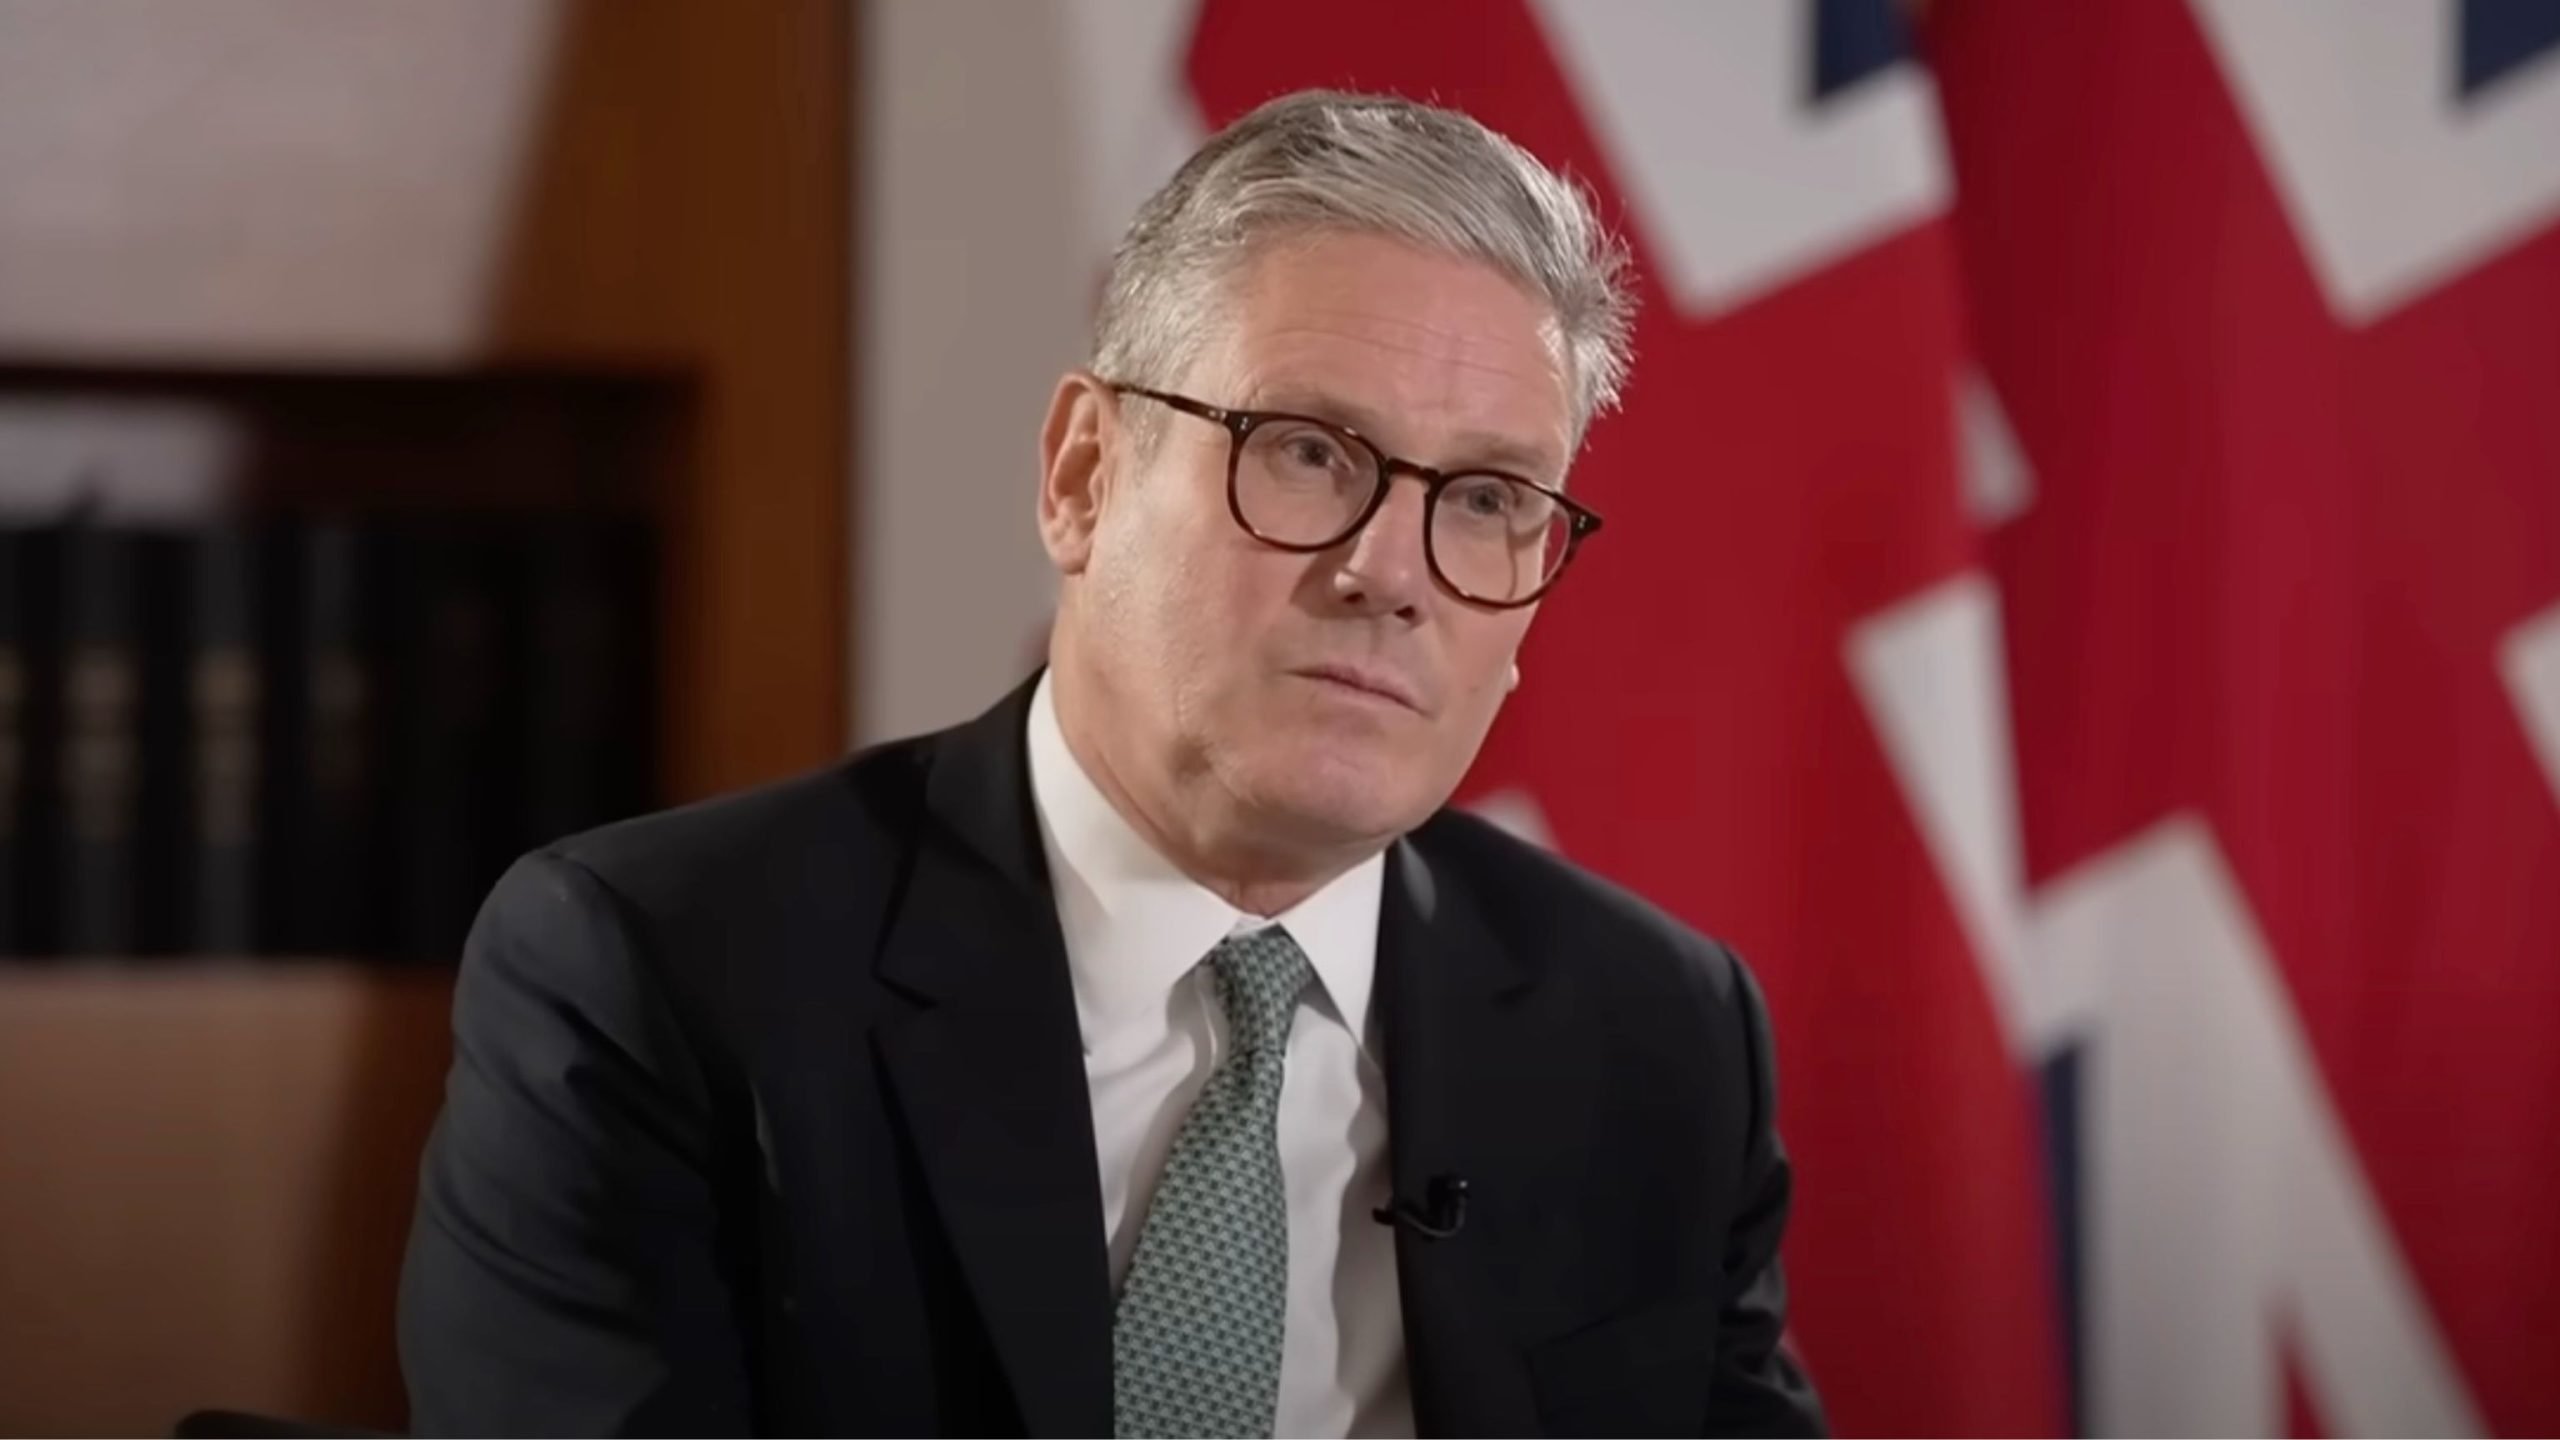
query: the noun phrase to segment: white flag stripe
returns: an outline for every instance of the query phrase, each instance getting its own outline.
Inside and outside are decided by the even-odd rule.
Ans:
[[[1896,65],[1817,107],[1806,104],[1813,41],[1804,6],[1779,0],[1616,0],[1603,4],[1540,0],[1534,8],[1638,219],[1648,251],[1683,310],[1702,316],[1730,309],[1943,210],[1950,191],[1932,84],[1918,65]]]
[[[2556,798],[2560,800],[2560,605],[2555,605],[2510,632],[2501,648],[2500,667]]]

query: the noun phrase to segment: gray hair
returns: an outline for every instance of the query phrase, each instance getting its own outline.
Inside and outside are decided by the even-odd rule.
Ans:
[[[1096,322],[1092,365],[1103,377],[1125,383],[1169,387],[1194,357],[1220,285],[1273,234],[1329,230],[1378,234],[1489,265],[1547,304],[1554,320],[1550,337],[1568,371],[1576,443],[1592,418],[1615,404],[1629,368],[1631,311],[1626,248],[1599,221],[1587,194],[1516,144],[1463,113],[1395,97],[1310,89],[1268,101],[1209,139],[1137,213],[1117,248]]]

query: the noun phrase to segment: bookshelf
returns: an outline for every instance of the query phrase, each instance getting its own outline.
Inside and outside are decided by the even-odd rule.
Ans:
[[[181,344],[138,349],[120,338],[156,329],[150,315],[102,314],[91,342],[18,351],[0,314],[0,386],[136,398],[173,391],[251,412],[274,441],[230,501],[253,514],[415,516],[451,506],[631,516],[657,537],[652,799],[674,804],[826,763],[846,737],[848,503],[855,9],[843,0],[557,0],[558,43],[476,335],[462,348]],[[0,1433],[160,1433],[189,1409],[222,1406],[394,1430],[405,1423],[390,1312],[419,1153],[448,1062],[449,968],[367,963],[344,954],[256,956],[201,951],[0,965]],[[524,453],[496,467],[453,462],[507,433]],[[479,427],[420,426],[439,407],[483,415]],[[339,334],[317,310],[305,329]]]
[[[693,467],[693,386],[680,376],[598,370],[211,372],[0,368],[0,658],[17,680],[0,704],[0,871],[0,955],[187,957],[202,952],[329,954],[449,963],[484,892],[513,856],[553,838],[659,807],[671,791],[661,745],[665,513]]]
[[[323,951],[263,918],[264,953],[220,953],[189,945],[181,864],[143,864],[131,904],[147,952],[77,955],[16,945],[0,962],[0,1135],[0,1433],[159,1433],[189,1409],[226,1407],[396,1428],[403,1419],[390,1319],[417,1158],[442,1089],[453,945],[397,942],[389,929]],[[0,532],[9,566],[24,570],[27,534],[62,534],[68,509],[86,507],[82,527],[135,538],[180,571],[192,537],[219,532],[260,536],[253,570],[303,572],[317,527],[368,539],[365,570],[418,570],[402,549],[428,533],[507,537],[519,627],[558,537],[596,524],[641,537],[650,562],[603,620],[643,662],[601,720],[640,746],[640,775],[605,808],[633,812],[668,800],[688,768],[665,747],[667,514],[701,481],[694,378],[666,370],[521,366],[460,372],[0,365]],[[256,627],[264,685],[254,869],[269,872],[257,899],[348,886],[390,916],[405,904],[392,874],[347,873],[313,885],[304,848],[276,840],[277,770],[318,749],[309,732],[273,723],[319,672],[282,656],[314,629],[321,601],[307,584]],[[521,806],[446,883],[441,927],[454,938],[507,854],[606,812],[542,821]],[[60,723],[24,725],[28,711],[60,698],[61,646],[53,644],[55,680],[20,691],[20,796],[63,782]],[[203,753],[189,694],[174,732],[144,741],[145,771],[195,775]],[[14,861],[70,828],[63,804],[19,805]],[[134,854],[167,857],[164,827],[192,828],[192,812],[138,804]],[[40,904],[74,891],[59,855],[12,876]],[[375,726],[372,764],[387,783],[422,752]],[[377,655],[376,699],[414,705],[418,686],[395,682],[405,652]],[[436,828],[388,804],[370,813],[377,840]],[[149,687],[182,684],[192,653],[137,667]],[[41,582],[13,572],[19,595],[65,589],[61,555]],[[195,596],[125,576],[166,610],[184,610]],[[347,846],[366,865],[399,866],[396,847]],[[144,625],[146,648],[180,632]]]

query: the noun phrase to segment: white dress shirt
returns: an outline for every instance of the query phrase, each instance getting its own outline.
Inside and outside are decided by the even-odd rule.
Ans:
[[[1124,1277],[1175,1136],[1226,1044],[1226,1026],[1204,958],[1229,933],[1282,924],[1307,956],[1317,979],[1299,1005],[1287,1047],[1276,1134],[1287,1204],[1288,1296],[1275,1435],[1409,1436],[1413,1434],[1392,1231],[1369,1213],[1389,1199],[1385,1090],[1370,1013],[1384,862],[1375,856],[1270,921],[1244,914],[1188,878],[1147,844],[1096,787],[1065,744],[1045,674],[1030,708],[1027,738],[1030,780],[1071,971],[1094,1121],[1111,1273],[1115,1289]]]

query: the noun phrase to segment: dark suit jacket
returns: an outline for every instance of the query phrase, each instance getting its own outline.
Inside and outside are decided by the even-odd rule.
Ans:
[[[438,1432],[1112,1433],[1112,1309],[1095,1149],[1070,979],[1027,785],[1026,687],[968,726],[870,751],[826,774],[608,828],[522,859],[494,890],[470,939],[454,1006],[456,1053],[444,1111],[428,1146],[400,1301],[399,1340],[418,1430]],[[1754,985],[1733,955],[1632,896],[1460,813],[1443,813],[1391,848],[1377,961],[1395,1191],[1419,1199],[1437,1174],[1465,1176],[1472,1202],[1454,1238],[1398,1234],[1397,1261],[1416,1420],[1425,1434],[1808,1432],[1823,1423],[1810,1389],[1780,1344],[1785,1295],[1777,1259],[1790,1173],[1773,1132],[1769,1034]]]

